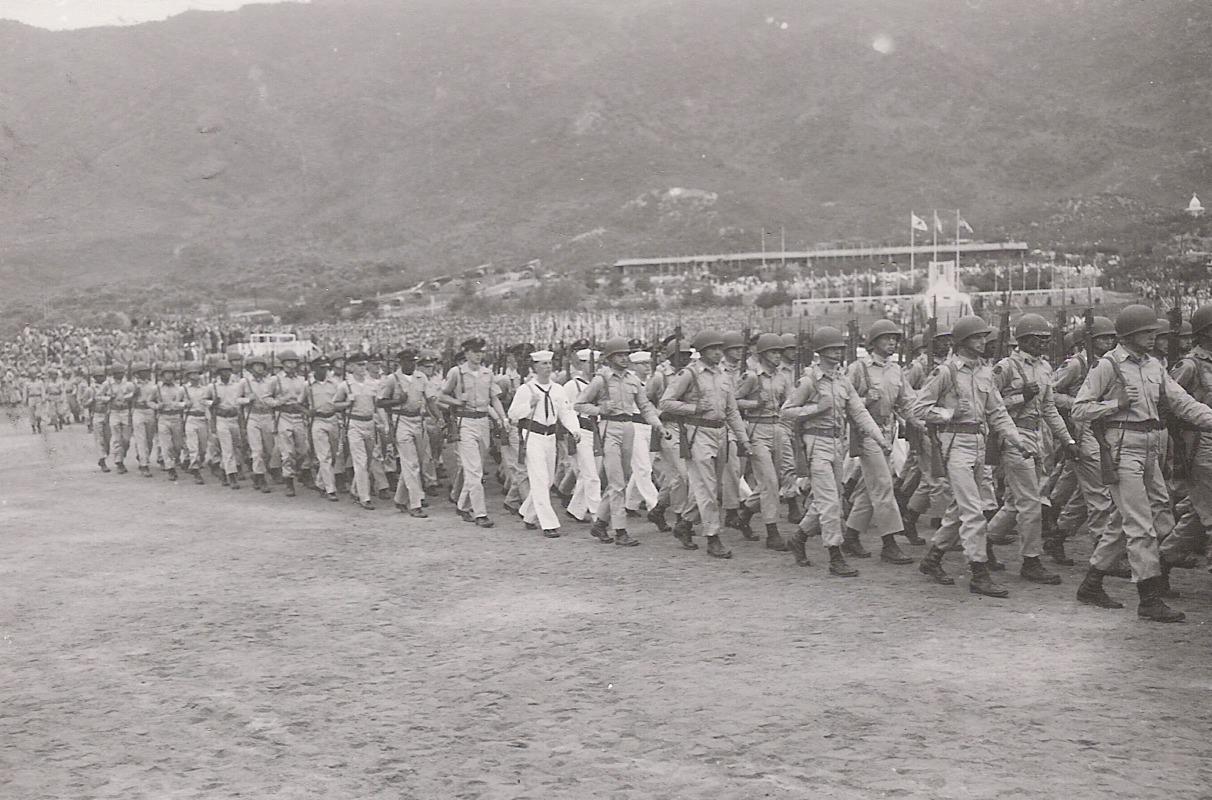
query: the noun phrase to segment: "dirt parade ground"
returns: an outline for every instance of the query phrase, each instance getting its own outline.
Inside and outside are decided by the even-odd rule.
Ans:
[[[1187,625],[1157,625],[1136,620],[1134,589],[1125,581],[1107,581],[1123,612],[1082,607],[1073,600],[1081,566],[1065,569],[1063,587],[1030,586],[1017,578],[1013,548],[1003,548],[1011,597],[1003,602],[929,584],[915,569],[864,561],[859,579],[828,578],[820,551],[808,570],[729,531],[734,560],[723,562],[680,550],[673,538],[637,524],[638,549],[599,545],[580,525],[549,541],[506,518],[494,496],[495,530],[482,530],[459,520],[446,500],[434,501],[430,520],[325,502],[311,491],[295,499],[155,478],[100,473],[82,427],[36,438],[22,422],[0,432],[0,798],[536,798],[1195,798],[1212,796],[1209,652],[1212,630],[1212,577],[1202,570],[1174,574]],[[957,553],[946,564],[961,576]]]

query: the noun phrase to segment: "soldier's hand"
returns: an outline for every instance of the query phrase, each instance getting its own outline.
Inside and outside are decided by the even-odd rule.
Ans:
[[[738,442],[736,448],[738,457],[745,458],[750,456],[750,449],[748,443]]]
[[[1129,385],[1124,387],[1120,397],[1119,406],[1120,410],[1126,410],[1139,399],[1140,393],[1137,387]]]
[[[1079,450],[1074,442],[1066,442],[1062,444],[1062,450],[1066,458],[1070,460],[1079,460]]]
[[[1040,391],[1039,384],[1032,382],[1024,385],[1023,389],[1023,393],[1025,401],[1029,402],[1039,395]]]
[[[1034,447],[1021,442],[1018,446],[1019,451],[1026,459],[1034,459],[1038,454]]]
[[[891,456],[893,449],[892,444],[881,438],[879,441],[881,449],[885,456]]]

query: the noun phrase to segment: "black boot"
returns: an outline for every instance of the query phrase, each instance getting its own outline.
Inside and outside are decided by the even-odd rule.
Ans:
[[[779,531],[776,523],[768,523],[766,526],[766,548],[780,552],[784,552],[789,549],[787,544],[783,539]]]
[[[169,468],[167,472],[169,480],[174,482],[178,480],[178,476],[175,468]]]
[[[126,474],[128,471],[123,462],[122,461],[118,461],[115,466],[116,472],[119,474]]]
[[[608,531],[608,525],[606,521],[602,520],[596,520],[591,527],[590,531],[591,535],[598,539],[601,544],[611,544],[615,540],[610,535]]]
[[[673,529],[674,535],[682,544],[683,549],[690,550],[697,550],[698,546],[693,540],[693,527],[691,523],[683,519],[677,522]]]
[[[919,536],[916,524],[920,514],[912,509],[907,509],[902,516],[904,531],[903,533],[908,543],[914,546],[921,546],[927,544],[926,540]]]
[[[986,547],[987,563],[988,571],[993,572],[1006,571],[1006,566],[998,560],[993,549],[993,544],[987,541]]]
[[[829,570],[830,574],[840,577],[855,577],[859,575],[858,570],[850,566],[846,561],[842,552],[842,548],[838,546],[831,546],[828,548],[829,554]]]
[[[1064,543],[1064,537],[1057,532],[1050,538],[1043,539],[1043,548],[1044,554],[1048,555],[1055,564],[1063,566],[1073,566],[1075,563],[1073,559],[1067,556]]]
[[[843,542],[841,546],[841,551],[845,554],[857,558],[869,558],[872,556],[871,552],[865,549],[860,540],[860,533],[850,528],[846,528],[843,535]]]
[[[666,507],[658,504],[651,510],[647,513],[647,519],[654,524],[658,531],[663,533],[668,532],[672,529],[666,520],[665,513]]]
[[[1056,585],[1062,582],[1061,576],[1047,571],[1042,564],[1039,557],[1024,557],[1020,571],[1020,577],[1031,582],[1048,585]]]
[[[887,534],[882,537],[882,545],[880,557],[882,561],[893,564],[900,565],[912,564],[914,559],[906,555],[899,547],[895,540],[895,534]]]
[[[618,546],[625,546],[629,547],[638,546],[640,542],[631,537],[626,529],[616,529],[614,533],[614,543]]]
[[[980,562],[973,561],[969,563],[971,575],[969,586],[969,592],[996,598],[1005,598],[1010,593],[1006,589],[993,581],[987,564]]]
[[[107,473],[111,471],[107,464],[105,458],[98,459],[98,465],[103,473]]]
[[[1163,560],[1162,567],[1162,574],[1160,577],[1159,587],[1160,596],[1164,599],[1180,599],[1181,593],[1171,587],[1170,582],[1170,569]]]
[[[725,517],[723,523],[723,527],[730,528],[740,531],[740,521],[737,509],[728,509],[725,513]]]
[[[732,552],[724,547],[719,536],[707,536],[707,553],[709,556],[721,559],[730,559],[732,556]]]
[[[232,490],[236,490],[240,489],[237,473],[231,473],[227,475],[226,485],[229,485]]]
[[[1104,573],[1091,565],[1077,591],[1076,596],[1079,602],[1107,609],[1123,609],[1123,605],[1106,594],[1103,585]]]
[[[1137,582],[1137,588],[1140,599],[1140,603],[1138,607],[1138,618],[1159,622],[1182,622],[1185,618],[1185,614],[1169,607],[1164,601],[1161,594],[1162,586],[1162,576],[1157,576]]]
[[[229,486],[229,478],[225,472],[220,471],[219,476],[221,480],[221,485],[225,487]]]
[[[795,556],[796,564],[803,567],[811,566],[811,563],[806,554],[806,543],[808,538],[807,533],[797,528],[793,536],[789,538],[787,542],[788,548]]]
[[[946,573],[942,565],[945,551],[937,546],[931,546],[923,560],[919,565],[919,571],[941,585],[954,585],[954,579]]]
[[[295,485],[293,476],[284,478],[285,486],[285,495],[289,497],[296,497],[296,492]]]
[[[760,538],[752,529],[751,525],[752,511],[743,507],[737,512],[738,529],[741,533],[744,539],[748,541],[758,541]]]
[[[190,470],[192,475],[194,479],[194,483],[198,485],[203,485],[206,483],[202,477],[201,472],[199,468],[194,468]]]

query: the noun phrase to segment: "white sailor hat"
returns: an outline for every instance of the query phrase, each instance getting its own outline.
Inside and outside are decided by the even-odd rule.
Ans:
[[[531,353],[530,358],[533,363],[549,363],[552,361],[554,354],[552,350],[539,350]]]
[[[591,354],[596,359],[600,359],[600,351],[594,351],[589,348],[585,348],[577,351],[575,356],[582,361],[589,361],[591,358]]]
[[[630,354],[630,361],[633,363],[650,363],[653,355],[647,351],[637,351]]]

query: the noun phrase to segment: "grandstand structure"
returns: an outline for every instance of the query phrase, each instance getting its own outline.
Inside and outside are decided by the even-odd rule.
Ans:
[[[932,244],[912,245],[815,249],[802,251],[775,251],[686,256],[669,256],[650,258],[627,258],[616,261],[612,267],[623,277],[674,275],[716,267],[723,269],[755,272],[780,266],[844,271],[874,267],[887,267],[892,264],[907,269],[912,261],[921,260],[923,265],[934,258],[968,258],[985,260],[1004,259],[1024,259],[1030,251],[1025,242],[1001,242],[971,242],[949,243],[935,248]]]

